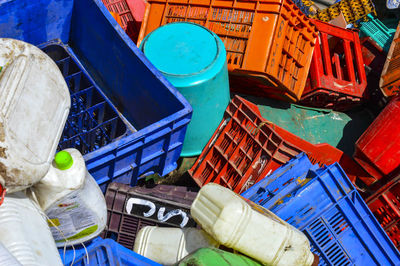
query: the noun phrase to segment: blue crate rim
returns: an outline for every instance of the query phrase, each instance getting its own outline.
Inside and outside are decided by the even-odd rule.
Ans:
[[[119,112],[112,103],[111,107],[122,120],[127,127],[127,131],[123,134],[105,146],[84,155],[85,160],[89,161],[92,159],[97,159],[98,154],[104,154],[103,150],[106,149],[106,154],[111,154],[116,152],[133,141],[137,142],[146,138],[147,136],[151,138],[153,132],[168,126],[172,123],[173,124],[186,116],[192,112],[192,108],[185,98],[163,77],[160,72],[160,77],[172,87],[172,89],[167,86],[170,91],[176,96],[182,99],[178,99],[186,108],[166,117],[161,120],[151,124],[143,129],[138,130],[134,129],[134,126]],[[98,88],[97,91],[106,99],[111,103],[113,102],[106,96],[101,88],[95,80],[90,75],[82,64],[77,56],[71,48],[58,39],[56,39],[37,45],[38,48],[44,48],[50,45],[57,45],[62,46],[73,59],[80,69],[94,86]],[[159,71],[151,65],[153,69],[149,69],[154,73]],[[188,123],[183,123],[178,127],[183,127]],[[126,34],[127,39],[132,42]],[[179,118],[175,117],[179,114]],[[184,105],[187,104],[188,108]],[[178,128],[172,128],[175,130]],[[180,100],[183,99],[183,102]]]

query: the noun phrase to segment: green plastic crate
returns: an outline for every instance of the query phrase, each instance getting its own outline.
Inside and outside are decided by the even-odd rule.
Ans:
[[[370,14],[367,16],[369,20],[366,22],[360,22],[360,33],[363,37],[368,36],[372,38],[380,47],[382,47],[385,52],[388,52],[389,49],[394,35],[396,31],[396,28],[389,28],[378,19],[373,16],[373,15]]]

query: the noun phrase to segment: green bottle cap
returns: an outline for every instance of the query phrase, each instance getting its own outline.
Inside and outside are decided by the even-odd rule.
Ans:
[[[72,166],[73,162],[72,156],[71,156],[69,152],[65,151],[59,151],[55,156],[54,160],[56,165],[58,169],[62,170],[66,170],[70,168]]]

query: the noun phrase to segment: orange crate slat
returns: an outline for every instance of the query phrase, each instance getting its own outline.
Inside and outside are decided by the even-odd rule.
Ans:
[[[381,76],[379,85],[383,94],[387,97],[397,95],[400,91],[400,23],[399,23],[386,59]]]
[[[200,187],[210,182],[217,183],[229,188],[239,194],[264,177],[271,171],[273,171],[293,158],[301,152],[305,152],[313,164],[317,163],[321,165],[339,162],[353,183],[358,179],[366,184],[370,184],[376,181],[350,158],[341,151],[328,144],[321,144],[315,145],[308,142],[264,119],[261,115],[256,105],[236,95],[226,109],[223,120],[205,147],[193,166],[188,172]]]
[[[274,0],[268,1],[244,0],[149,0],[147,6],[138,41],[138,46],[145,36],[160,26],[170,23],[180,21],[193,22],[204,26],[217,34],[224,43],[227,51],[227,63],[231,75],[241,75],[251,79],[258,88],[246,89],[248,94],[260,94],[291,101],[299,101],[305,85],[317,34],[314,26],[306,16],[289,0]],[[271,93],[271,89],[281,91],[281,94]],[[253,92],[258,89],[258,93]]]

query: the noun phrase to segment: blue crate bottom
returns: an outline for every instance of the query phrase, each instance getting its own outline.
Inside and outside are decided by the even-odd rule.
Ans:
[[[71,248],[67,248],[64,255],[64,249],[60,248],[59,251],[63,264],[66,266],[72,265],[77,266],[95,265],[102,266],[141,266],[139,265],[148,266],[161,266],[161,265],[130,250],[110,239],[102,239],[99,236],[86,246],[86,249],[80,245],[75,247],[75,251]]]

